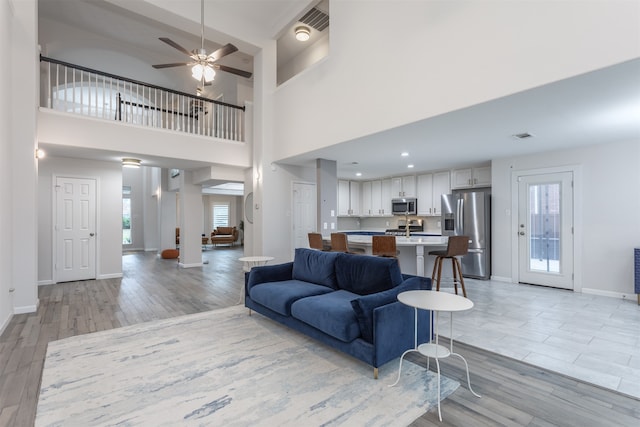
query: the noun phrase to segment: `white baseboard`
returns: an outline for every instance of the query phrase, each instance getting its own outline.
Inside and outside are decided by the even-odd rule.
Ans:
[[[512,279],[509,277],[493,276],[493,274],[490,278],[490,280],[494,281],[503,282],[512,283]]]
[[[14,314],[20,314],[31,313],[36,312],[39,305],[39,300],[38,298],[35,305],[16,307],[14,307]]]
[[[1,336],[10,322],[13,316],[13,314],[10,314],[0,326],[0,334]]]
[[[602,296],[620,299],[627,300],[634,300],[638,297],[632,292],[628,293],[618,292],[607,291],[596,289],[586,288],[582,288],[582,293]]]
[[[98,280],[111,279],[118,278],[122,278],[124,274],[120,273],[113,273],[111,274],[102,274],[97,276],[96,279]]]
[[[160,250],[157,248],[145,248],[144,251],[147,252],[156,252]]]
[[[179,263],[178,266],[181,268],[187,268],[202,267],[203,265],[203,263],[201,261],[200,263],[196,263],[190,264]]]
[[[38,281],[38,286],[51,285],[55,284],[55,282],[53,280],[49,279],[47,280],[42,280]]]

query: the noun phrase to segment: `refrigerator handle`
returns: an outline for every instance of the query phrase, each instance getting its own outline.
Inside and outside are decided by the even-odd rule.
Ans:
[[[455,235],[462,235],[464,231],[463,213],[464,207],[464,203],[463,205],[464,200],[461,198],[457,200],[456,225]]]

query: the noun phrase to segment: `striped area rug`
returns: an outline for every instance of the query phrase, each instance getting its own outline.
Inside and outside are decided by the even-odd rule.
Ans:
[[[49,343],[43,374],[35,426],[177,426],[293,426],[334,425],[363,426],[407,425],[437,404],[436,375],[410,362],[404,362],[402,377],[397,387],[388,387],[396,380],[398,361],[393,361],[380,368],[379,380],[373,380],[371,367],[258,314],[249,315],[246,308],[238,306],[73,337]],[[460,384],[441,376],[442,399],[452,393]]]

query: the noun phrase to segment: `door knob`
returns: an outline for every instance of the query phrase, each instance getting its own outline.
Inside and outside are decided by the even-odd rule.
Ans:
[[[95,234],[96,233],[90,233],[90,237],[93,237]]]
[[[526,235],[525,234],[525,232],[524,231],[520,231],[518,234],[522,236]]]

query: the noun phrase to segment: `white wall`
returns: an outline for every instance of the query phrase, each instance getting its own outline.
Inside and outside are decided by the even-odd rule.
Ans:
[[[517,250],[512,244],[513,231],[510,217],[511,203],[511,176],[514,171],[575,165],[579,166],[581,177],[576,183],[575,192],[578,203],[575,207],[577,218],[576,230],[578,241],[583,243],[577,250],[581,257],[576,264],[582,266],[582,270],[576,272],[576,288],[586,292],[617,296],[633,294],[633,248],[640,245],[640,140],[636,140],[513,158],[495,159],[492,163],[492,275],[502,278],[512,278],[512,251]]]
[[[12,226],[12,207],[10,203],[0,203],[0,241],[4,242],[0,247],[0,332],[1,334],[13,313],[13,300],[10,290],[12,286]],[[0,201],[12,200],[11,186],[12,163],[10,158],[12,125],[10,118],[12,102],[10,98],[9,102],[0,102]],[[10,44],[11,36],[12,16],[11,6],[9,0],[0,0],[0,57],[7,58],[11,56],[11,48]],[[0,62],[0,93],[11,94],[10,61],[4,60]]]
[[[97,208],[98,224],[96,236],[97,240],[97,252],[96,273],[98,279],[121,277],[122,273],[122,168],[120,162],[104,162],[64,158],[48,157],[39,161],[38,187],[39,191],[38,204],[38,282],[42,284],[52,283],[53,279],[52,259],[53,255],[53,228],[52,218],[54,182],[52,180],[54,175],[61,176],[97,179]]]
[[[331,4],[331,48],[329,57],[278,88],[275,94],[275,123],[273,157],[277,160],[452,111],[634,58],[639,56],[638,24],[640,17],[640,2],[619,0],[569,1],[367,1],[333,0]]]

